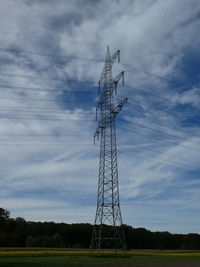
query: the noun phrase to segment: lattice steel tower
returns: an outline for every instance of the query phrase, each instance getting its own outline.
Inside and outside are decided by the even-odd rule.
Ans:
[[[98,125],[94,137],[94,141],[100,134],[100,151],[99,174],[98,186],[97,207],[92,237],[91,248],[94,249],[110,248],[121,249],[126,249],[126,244],[124,232],[122,225],[122,219],[120,207],[119,196],[118,175],[117,156],[116,139],[115,120],[116,116],[127,101],[126,97],[119,103],[115,105],[115,94],[116,96],[118,82],[122,79],[123,84],[124,82],[124,71],[120,72],[114,79],[112,76],[112,67],[117,58],[120,62],[120,52],[119,50],[112,55],[110,54],[109,47],[107,47],[107,51],[105,63],[99,82],[99,92],[100,96],[96,111],[96,119],[99,117]]]

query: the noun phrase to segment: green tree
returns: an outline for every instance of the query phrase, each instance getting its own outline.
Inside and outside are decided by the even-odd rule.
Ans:
[[[57,233],[53,235],[52,238],[53,247],[59,247],[57,248],[65,247],[65,246],[62,235],[58,233]]]
[[[3,221],[5,221],[9,219],[10,217],[10,212],[8,210],[1,208],[0,209],[0,222]]]
[[[28,247],[33,247],[34,241],[34,237],[30,235],[28,236],[27,237],[25,242],[25,246]]]

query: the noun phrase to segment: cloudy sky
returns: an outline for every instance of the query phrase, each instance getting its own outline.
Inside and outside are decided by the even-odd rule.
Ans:
[[[93,223],[96,206],[99,146],[93,144],[93,135],[96,128],[95,113],[97,98],[97,84],[103,67],[107,44],[112,52],[121,49],[121,63],[114,66],[113,73],[125,70],[125,85],[119,87],[117,100],[128,96],[129,102],[119,115],[117,121],[118,156],[121,209],[124,223],[137,227],[144,227],[153,231],[169,231],[173,233],[199,232],[200,212],[200,81],[200,29],[200,0],[113,0],[109,1],[81,0],[0,0],[0,206],[9,209],[12,217],[23,217],[27,220],[41,221],[74,222],[86,222]]]

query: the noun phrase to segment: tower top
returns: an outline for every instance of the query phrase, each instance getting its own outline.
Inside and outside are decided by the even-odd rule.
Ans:
[[[107,47],[106,60],[106,61],[110,60],[110,49],[108,45]]]

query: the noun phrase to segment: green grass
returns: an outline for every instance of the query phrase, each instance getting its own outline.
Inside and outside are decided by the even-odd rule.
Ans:
[[[117,254],[117,256],[110,251],[105,251],[100,255],[96,254],[92,254],[88,251],[0,251],[0,266],[5,267],[57,267],[80,266],[94,266],[98,264],[126,264],[143,263],[166,262],[185,262],[200,261],[200,253],[168,253],[170,254],[162,253],[147,253],[129,252],[127,256],[127,254]]]

